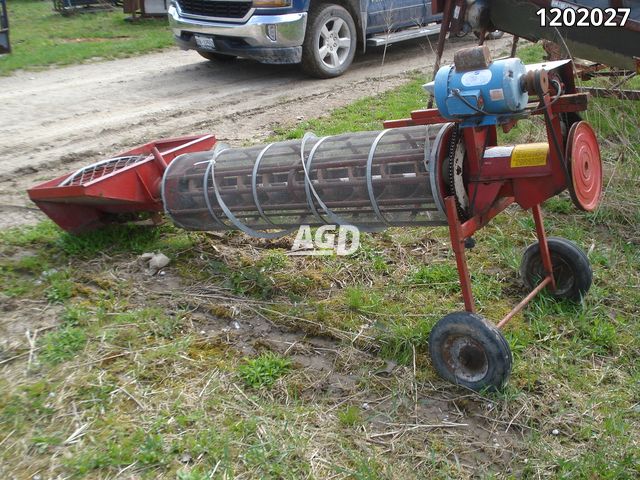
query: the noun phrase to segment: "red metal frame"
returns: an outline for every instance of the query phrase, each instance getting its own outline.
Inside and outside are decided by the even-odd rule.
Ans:
[[[169,163],[180,154],[211,149],[217,143],[214,135],[197,135],[154,141],[119,154],[111,158],[139,155],[146,156],[143,160],[111,172],[105,172],[78,184],[66,185],[62,184],[71,174],[64,175],[31,188],[28,193],[31,200],[64,230],[74,233],[85,231],[102,226],[112,217],[119,214],[157,213],[163,210],[160,194],[160,185],[163,174]]]
[[[552,71],[561,82],[566,93],[552,100],[552,91],[547,91],[539,96],[537,105],[531,105],[531,115],[545,115],[545,124],[549,147],[546,160],[543,165],[518,165],[513,162],[513,150],[486,156],[497,143],[496,126],[468,127],[462,129],[464,143],[466,148],[465,180],[467,187],[470,217],[464,220],[459,217],[455,196],[448,196],[444,200],[452,248],[455,255],[462,296],[466,312],[475,312],[475,306],[465,252],[465,241],[497,215],[514,202],[526,210],[531,210],[539,243],[541,258],[546,275],[538,285],[527,295],[497,324],[497,328],[502,328],[544,288],[556,289],[552,261],[542,218],[541,203],[567,188],[570,180],[567,175],[564,140],[562,135],[560,114],[586,110],[588,95],[576,93],[571,64],[565,64]],[[392,128],[415,125],[426,125],[447,122],[436,109],[412,111],[410,119],[392,120],[384,123],[385,128]],[[517,124],[516,120],[502,126],[503,130],[507,131]]]
[[[473,313],[475,312],[475,307],[471,285],[471,281],[465,254],[465,236],[462,231],[462,225],[458,218],[456,202],[454,196],[449,196],[445,199],[445,203],[451,241],[451,245],[455,255],[462,295],[466,311]]]
[[[475,304],[472,291],[471,280],[465,254],[465,240],[470,237],[490,220],[509,206],[513,201],[512,197],[504,198],[497,202],[483,215],[477,215],[461,223],[456,206],[455,197],[448,196],[445,201],[451,243],[455,256],[465,310],[471,313],[475,312]],[[519,312],[541,291],[547,286],[553,290],[556,288],[551,257],[544,227],[540,205],[538,204],[531,208],[536,228],[536,232],[539,243],[542,260],[546,275],[538,285],[504,317],[495,327],[502,328]]]

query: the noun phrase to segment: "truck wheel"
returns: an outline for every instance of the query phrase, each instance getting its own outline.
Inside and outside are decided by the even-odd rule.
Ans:
[[[356,45],[356,30],[354,22],[347,10],[340,6],[331,4],[321,4],[310,10],[308,26],[303,45],[302,62],[302,69],[311,76],[319,78],[329,78],[336,77],[344,73],[351,64],[355,55]]]
[[[215,52],[201,51],[196,52],[206,59],[212,61],[216,61],[227,62],[235,60],[237,57],[233,55],[228,55]]]

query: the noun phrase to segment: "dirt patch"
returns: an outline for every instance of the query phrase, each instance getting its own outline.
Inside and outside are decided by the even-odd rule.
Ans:
[[[472,393],[458,395],[450,389],[416,385],[411,368],[398,365],[332,337],[311,334],[301,329],[278,325],[260,316],[231,318],[217,317],[201,307],[192,314],[195,329],[213,349],[220,342],[236,351],[242,356],[252,358],[266,351],[273,351],[292,360],[299,382],[299,397],[305,401],[335,406],[354,405],[361,410],[368,432],[367,437],[370,442],[393,449],[400,441],[414,442],[428,446],[444,434],[461,446],[450,454],[450,460],[472,470],[495,472],[509,470],[526,430],[517,425],[507,425],[494,418],[500,414],[495,404]],[[372,394],[381,390],[396,393],[383,395]],[[364,388],[360,385],[373,385],[374,388]]]
[[[280,322],[261,314],[260,305],[271,307],[274,300],[286,306],[288,298],[273,299],[269,302],[238,296],[215,281],[198,283],[179,274],[180,263],[195,261],[177,257],[154,277],[146,273],[144,264],[130,253],[107,258],[98,256],[87,262],[71,260],[69,267],[77,286],[71,303],[89,305],[92,312],[98,299],[110,296],[118,299],[112,315],[141,311],[150,307],[161,310],[170,318],[187,311],[185,320],[173,338],[189,338],[190,350],[171,367],[164,366],[165,358],[147,360],[145,373],[152,378],[164,369],[188,372],[193,362],[226,363],[225,378],[241,387],[233,366],[268,351],[291,359],[293,369],[265,395],[286,405],[292,395],[307,407],[322,411],[335,420],[337,412],[357,411],[357,429],[348,434],[367,444],[401,456],[412,456],[419,452],[436,452],[463,471],[510,472],[517,474],[517,467],[528,428],[519,424],[513,410],[474,393],[456,389],[440,380],[424,380],[424,371],[431,368],[423,357],[416,366],[399,364],[380,357],[375,342],[361,345],[345,337],[332,335],[329,328],[321,335],[316,325],[284,320]],[[0,312],[0,360],[5,378],[28,380],[33,373],[25,365],[32,355],[26,331],[43,335],[61,322],[64,306],[40,300],[30,299],[4,300]],[[121,385],[129,385],[131,372],[140,361],[140,356],[159,345],[143,343],[144,347],[127,347],[126,341],[110,344],[108,338],[123,335],[123,339],[151,338],[135,316],[123,322],[104,326],[105,337],[91,340],[100,349],[88,358],[84,356],[77,361],[96,370],[114,373]],[[221,260],[238,253],[233,244],[239,240],[232,236],[227,244],[219,237],[215,243],[216,254]],[[13,263],[32,255],[31,251],[18,249],[12,255]],[[151,380],[141,377],[140,389],[153,388]],[[34,365],[38,365],[38,354],[35,350]],[[337,428],[356,428],[349,424]],[[142,390],[132,393],[140,397]],[[129,407],[137,408],[134,400]]]
[[[62,310],[60,306],[48,304],[46,302],[23,300],[18,301],[12,298],[0,297],[0,360],[1,364],[10,363],[14,359],[24,359],[30,349],[29,339],[35,340],[44,333],[58,326],[59,322],[58,317]]]

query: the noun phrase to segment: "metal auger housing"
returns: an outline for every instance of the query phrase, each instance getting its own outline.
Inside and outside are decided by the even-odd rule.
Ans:
[[[301,225],[350,224],[368,232],[394,226],[445,225],[446,221],[442,197],[438,195],[433,167],[446,125],[440,124],[366,132],[362,132],[319,138],[309,133],[302,139],[231,150],[219,145],[214,151],[182,155],[174,160],[166,171],[162,182],[163,203],[168,214],[177,225],[187,229],[208,230],[235,228],[253,236],[271,238],[291,233]]]

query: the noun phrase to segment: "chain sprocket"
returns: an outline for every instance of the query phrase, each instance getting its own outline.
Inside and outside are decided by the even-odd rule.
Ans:
[[[459,125],[455,125],[448,144],[448,152],[443,165],[444,181],[446,189],[447,195],[453,195],[455,199],[458,215],[465,220],[469,217],[469,201],[463,178],[463,168],[465,153],[465,148]]]

